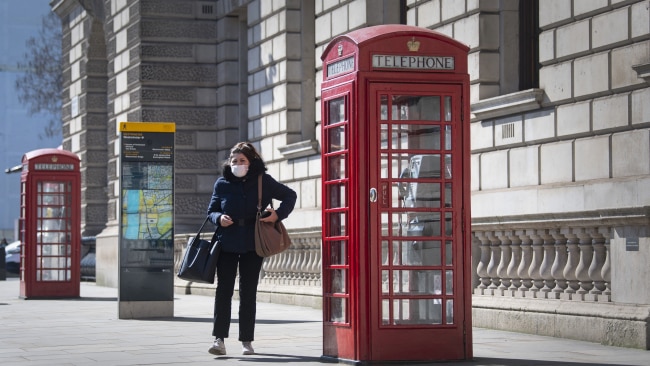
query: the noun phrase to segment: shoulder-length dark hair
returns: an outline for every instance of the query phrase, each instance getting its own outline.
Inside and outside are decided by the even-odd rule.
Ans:
[[[260,155],[255,148],[250,142],[238,142],[230,151],[230,155],[228,159],[224,162],[224,166],[230,166],[230,160],[234,154],[243,154],[248,160],[252,164],[255,160],[263,161]]]

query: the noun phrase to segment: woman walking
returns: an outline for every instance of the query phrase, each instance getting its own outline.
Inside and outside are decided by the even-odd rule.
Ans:
[[[208,352],[215,355],[226,355],[224,339],[228,338],[231,319],[232,298],[238,269],[239,269],[239,341],[242,342],[243,354],[254,354],[253,342],[256,314],[256,298],[258,282],[263,259],[256,254],[254,233],[258,201],[258,176],[262,174],[262,208],[267,207],[274,199],[282,202],[277,209],[267,208],[268,213],[260,221],[273,222],[284,219],[292,212],[297,198],[296,192],[267,174],[265,163],[252,144],[245,142],[238,142],[231,150],[229,159],[223,165],[223,176],[216,180],[208,210],[208,214],[211,222],[219,227],[217,237],[221,244],[221,250],[217,265],[217,286],[215,298],[213,334],[215,340]]]

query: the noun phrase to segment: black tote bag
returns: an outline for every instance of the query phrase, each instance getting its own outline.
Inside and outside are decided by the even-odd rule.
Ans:
[[[177,275],[180,278],[187,281],[213,284],[214,282],[217,262],[220,250],[219,242],[216,240],[217,234],[216,229],[210,242],[200,238],[201,231],[208,221],[207,216],[195,237],[191,238],[188,243],[187,248]]]

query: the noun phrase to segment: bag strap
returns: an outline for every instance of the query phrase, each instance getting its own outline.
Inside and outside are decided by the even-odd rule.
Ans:
[[[205,225],[208,221],[209,220],[209,216],[207,216],[203,223],[197,232],[195,236],[195,240],[198,240],[200,238],[201,234],[202,231]],[[215,236],[216,234],[216,229],[215,231]],[[217,228],[218,230],[218,227]]]
[[[258,177],[258,201],[257,208],[258,214],[260,214],[262,209],[261,205],[262,197],[262,175],[261,173]]]
[[[206,217],[203,223],[198,231],[197,235],[200,235],[201,231],[202,233],[203,228],[208,221],[209,220],[209,216],[207,217]]]
[[[197,233],[195,237],[196,237],[197,240],[201,235],[203,229],[205,225],[208,221],[209,219],[209,215],[204,221]],[[215,242],[217,238],[217,234],[219,230],[220,226],[217,225],[215,230],[211,239],[211,243],[213,243]]]
[[[258,214],[261,214],[262,208],[261,204],[262,198],[262,178],[263,174],[260,174],[258,177],[258,203],[257,208]],[[272,209],[273,207],[273,201],[271,201],[270,205]]]
[[[211,239],[211,243],[214,244],[217,240],[217,234],[219,231],[220,226],[216,226],[218,227],[216,228]]]

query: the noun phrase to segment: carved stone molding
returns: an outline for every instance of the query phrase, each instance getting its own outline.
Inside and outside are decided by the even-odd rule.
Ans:
[[[647,64],[643,64],[632,66],[632,67],[637,73],[638,77],[643,78],[646,82],[650,82],[650,63],[645,63]]]
[[[307,156],[315,155],[319,153],[318,148],[318,142],[313,140],[303,141],[296,143],[290,144],[279,148],[278,150],[282,153],[285,158],[290,159],[294,159]]]
[[[530,89],[523,91],[509,94],[492,98],[482,100],[471,105],[471,112],[473,115],[472,121],[476,121],[490,119],[527,111],[540,109],[543,98],[544,90],[540,89]]]

